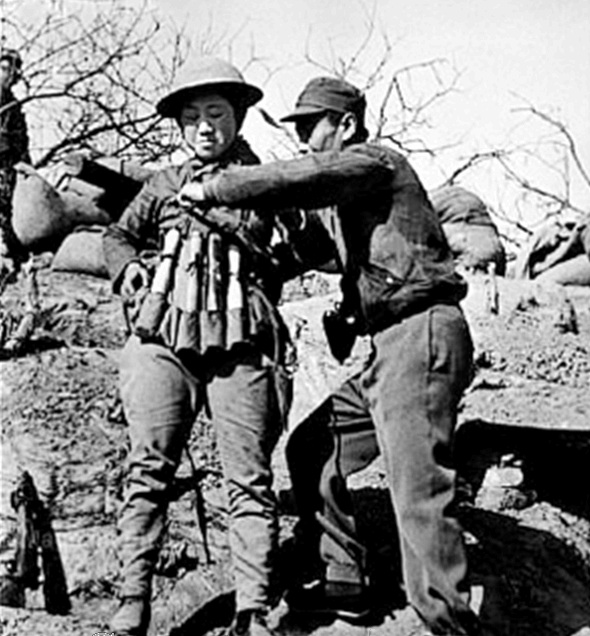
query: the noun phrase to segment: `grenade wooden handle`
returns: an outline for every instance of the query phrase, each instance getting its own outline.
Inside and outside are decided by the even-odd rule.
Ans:
[[[154,276],[151,287],[151,291],[155,293],[166,294],[170,289],[171,280],[173,268],[179,249],[181,237],[180,231],[175,228],[171,228],[167,233],[164,240],[164,244],[161,255],[161,261]]]
[[[167,295],[171,288],[173,271],[176,263],[181,241],[181,235],[179,229],[173,228],[166,233],[160,263],[157,269],[149,292],[143,302],[134,329],[137,336],[146,341],[156,337],[168,306]]]

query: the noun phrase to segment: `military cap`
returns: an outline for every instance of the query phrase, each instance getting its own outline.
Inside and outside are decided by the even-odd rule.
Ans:
[[[342,113],[353,112],[362,120],[364,120],[366,101],[364,94],[357,88],[351,84],[341,79],[329,77],[319,77],[311,80],[305,87],[298,97],[294,111],[280,119],[285,122],[294,121],[300,118],[331,111]]]

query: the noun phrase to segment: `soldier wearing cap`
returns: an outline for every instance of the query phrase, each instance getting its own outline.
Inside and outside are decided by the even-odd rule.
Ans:
[[[28,135],[26,121],[20,105],[12,90],[13,86],[22,78],[22,60],[18,52],[9,48],[1,48],[0,53],[0,281],[15,275],[25,254],[14,233],[12,225],[12,199],[16,178],[14,167],[18,162],[30,163]]]
[[[272,488],[271,455],[282,430],[281,394],[276,379],[280,374],[285,346],[285,328],[275,307],[280,291],[267,250],[272,232],[272,218],[245,209],[229,213],[225,208],[211,209],[211,218],[224,221],[219,230],[178,205],[176,195],[186,183],[203,183],[227,167],[260,163],[244,139],[238,134],[248,108],[262,98],[262,90],[248,83],[234,66],[215,58],[202,58],[187,68],[178,86],[158,102],[156,111],[177,121],[191,157],[180,165],[173,165],[152,176],[118,221],[106,229],[103,248],[115,291],[121,295],[134,329],[121,355],[120,385],[131,445],[124,503],[118,524],[122,564],[121,605],[109,626],[118,635],[146,635],[150,618],[150,595],[173,479],[197,415],[205,406],[211,414],[227,487],[230,522],[230,542],[237,595],[237,612],[230,634],[267,636],[266,617],[272,601],[271,574],[278,526],[275,497]],[[152,278],[148,264],[142,258],[143,249],[161,246],[161,262]],[[157,291],[165,270],[170,285]],[[162,312],[147,313],[153,301]]]
[[[357,532],[352,501],[346,487],[346,477],[368,465],[381,452],[399,531],[391,534],[400,544],[406,598],[434,634],[480,634],[479,620],[469,607],[466,557],[461,528],[452,511],[455,498],[452,446],[458,403],[471,377],[472,341],[459,301],[466,295],[466,283],[454,269],[452,256],[438,218],[418,177],[402,154],[377,143],[366,143],[365,97],[356,87],[338,78],[322,77],[311,80],[300,94],[294,111],[282,120],[295,123],[297,134],[312,154],[291,160],[224,171],[206,183],[186,186],[180,196],[207,205],[246,206],[268,211],[295,205],[307,214],[320,215],[335,244],[342,278],[342,304],[325,318],[326,336],[340,362],[346,358],[356,334],[370,334],[373,354],[362,372],[347,382],[291,433],[287,446],[287,457],[300,518],[301,545],[313,553],[321,546],[320,576],[288,591],[286,599],[292,610],[326,613],[343,618],[360,619],[369,613],[374,595],[367,577],[367,551]],[[393,581],[389,593],[399,586]]]

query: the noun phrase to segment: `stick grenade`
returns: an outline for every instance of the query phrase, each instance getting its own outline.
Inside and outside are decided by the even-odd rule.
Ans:
[[[172,285],[172,278],[181,242],[181,234],[177,228],[172,228],[167,233],[164,240],[164,244],[161,256],[161,261],[157,268],[149,291],[141,307],[135,326],[135,333],[141,340],[152,340],[156,338],[168,305],[167,297]]]

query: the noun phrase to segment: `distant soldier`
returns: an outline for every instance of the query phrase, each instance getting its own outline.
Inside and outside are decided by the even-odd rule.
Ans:
[[[0,51],[0,281],[12,277],[16,273],[23,258],[23,250],[14,233],[12,226],[12,206],[11,202],[16,180],[16,173],[14,166],[19,162],[30,163],[29,148],[29,141],[26,122],[20,104],[12,92],[12,88],[22,77],[22,60],[18,52],[13,49],[3,48]]]

